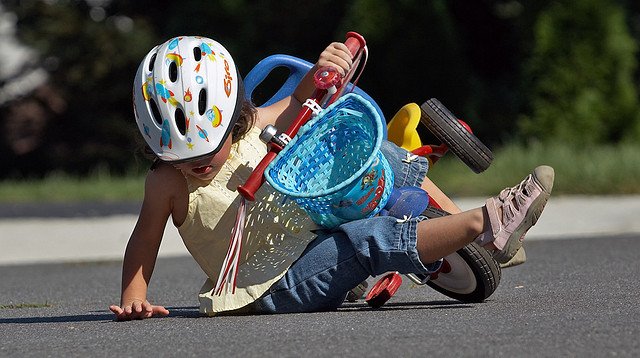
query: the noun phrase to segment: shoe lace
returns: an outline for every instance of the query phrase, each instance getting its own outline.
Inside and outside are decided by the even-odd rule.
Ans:
[[[503,203],[503,218],[509,221],[515,216],[515,212],[519,211],[525,203],[527,197],[529,197],[532,192],[531,188],[532,176],[531,174],[524,179],[524,180],[514,187],[503,189],[497,198]]]

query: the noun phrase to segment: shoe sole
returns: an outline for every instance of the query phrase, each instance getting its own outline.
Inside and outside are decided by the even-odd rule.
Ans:
[[[542,185],[534,170],[533,177],[534,179],[543,189],[542,193],[535,199],[525,215],[525,218],[512,234],[507,241],[504,248],[502,250],[494,252],[494,259],[501,264],[505,264],[511,260],[522,246],[522,241],[521,239],[531,227],[535,225],[542,213],[549,198],[551,193],[545,189],[547,186]],[[553,176],[552,178],[550,187],[552,188],[553,182]]]
[[[527,259],[525,250],[523,244],[522,247],[516,251],[516,254],[507,262],[499,265],[501,269],[508,268],[520,265],[525,263]]]

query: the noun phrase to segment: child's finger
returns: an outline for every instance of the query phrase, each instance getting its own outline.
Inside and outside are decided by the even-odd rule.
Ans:
[[[335,42],[337,43],[333,43],[331,47],[332,47],[338,51],[335,51],[335,54],[350,62],[351,62],[352,56],[352,55],[348,48],[345,44],[340,42]]]
[[[147,301],[146,301],[142,303],[142,310],[146,313],[153,313],[153,306]]]
[[[142,306],[142,302],[140,301],[134,301],[132,304],[132,308],[133,312],[137,313],[141,313],[143,310]]]
[[[163,306],[153,306],[153,312],[154,314],[158,314],[162,316],[167,316],[170,312]]]
[[[120,306],[114,305],[110,305],[109,308],[113,313],[117,315],[120,315],[125,312],[124,311]]]
[[[126,311],[119,306],[113,305],[112,304],[109,308],[116,316],[116,320],[119,321],[124,321],[131,320],[131,315],[126,313]]]

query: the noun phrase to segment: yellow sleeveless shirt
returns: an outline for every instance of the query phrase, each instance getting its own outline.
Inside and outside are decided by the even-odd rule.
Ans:
[[[316,236],[311,231],[318,228],[297,204],[274,191],[266,182],[258,192],[254,202],[247,201],[247,213],[235,294],[223,293],[219,296],[214,294],[213,290],[226,255],[241,198],[236,188],[245,182],[254,168],[267,152],[267,147],[259,138],[260,129],[253,127],[245,137],[233,145],[228,159],[214,179],[210,182],[204,182],[192,177],[188,176],[189,204],[187,218],[178,230],[187,249],[208,277],[199,294],[200,312],[211,316],[218,312],[240,309],[256,300],[274,283],[283,276],[289,267],[301,254],[306,247]]]

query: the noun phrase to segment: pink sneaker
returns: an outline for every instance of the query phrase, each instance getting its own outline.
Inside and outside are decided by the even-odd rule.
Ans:
[[[521,247],[525,234],[538,220],[551,194],[554,180],[554,169],[548,166],[539,166],[518,185],[504,190],[496,197],[489,198],[486,202],[486,207],[490,221],[492,233],[485,233],[484,237],[491,235],[493,239],[492,243],[497,248],[492,255],[500,263],[505,263],[515,256],[517,252]]]

